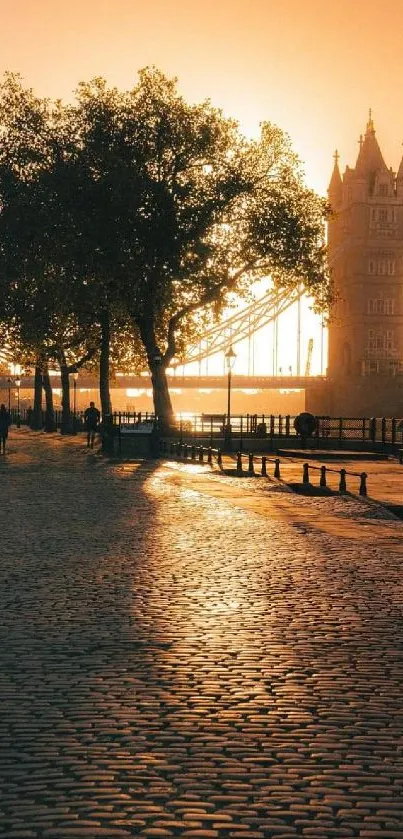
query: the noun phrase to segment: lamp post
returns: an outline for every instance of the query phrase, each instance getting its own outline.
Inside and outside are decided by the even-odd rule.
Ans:
[[[73,433],[75,434],[77,433],[76,420],[76,389],[78,377],[78,371],[75,369],[72,374],[73,378]]]
[[[17,389],[17,415],[16,422],[17,428],[20,428],[21,421],[20,420],[20,392],[21,380],[19,376],[15,379],[15,385]]]
[[[224,439],[226,451],[231,451],[232,445],[231,413],[231,384],[232,370],[234,366],[236,358],[236,354],[231,345],[225,355],[225,360],[228,372],[227,404],[227,416]]]
[[[9,377],[7,381],[8,385],[8,411],[10,414],[11,410],[11,391],[12,379]]]

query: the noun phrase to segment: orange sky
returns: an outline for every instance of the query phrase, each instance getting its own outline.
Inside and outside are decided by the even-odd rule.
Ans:
[[[368,108],[372,107],[377,135],[387,164],[396,170],[403,152],[403,0],[0,0],[0,69],[19,71],[38,94],[70,99],[79,81],[101,75],[117,86],[130,88],[136,81],[138,69],[153,63],[169,75],[178,75],[182,94],[193,102],[209,97],[229,115],[237,118],[246,134],[257,133],[259,121],[268,119],[287,131],[304,164],[308,185],[325,195],[332,168],[334,149],[339,148],[341,166],[356,164],[359,134],[365,131]],[[313,370],[320,372],[320,326],[305,314],[302,355],[305,359],[308,337],[315,336]],[[295,364],[295,351],[280,349],[282,368]],[[256,351],[260,359],[266,355],[267,348]]]
[[[402,152],[403,128],[402,80],[403,76],[403,0],[199,0],[39,0],[0,0],[0,52],[2,69],[18,71],[39,94],[68,99],[78,82],[100,74],[118,86],[129,87],[135,82],[137,69],[153,62],[170,75],[178,75],[182,92],[190,101],[209,97],[228,114],[238,118],[245,132],[254,133],[261,119],[271,120],[289,132],[296,150],[304,161],[308,184],[322,192],[326,191],[335,147],[340,150],[342,167],[355,162],[359,134],[365,129],[368,107],[372,107],[378,138],[388,164],[396,169]]]

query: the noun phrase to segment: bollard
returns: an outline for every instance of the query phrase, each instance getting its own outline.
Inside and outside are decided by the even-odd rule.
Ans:
[[[242,473],[242,453],[239,451],[237,454],[237,465],[236,463],[237,472]]]
[[[249,453],[248,458],[248,470],[251,475],[254,475],[254,457],[252,453]]]
[[[346,472],[345,468],[340,470],[340,475],[339,492],[343,493],[347,491],[346,482]]]
[[[212,464],[212,449],[210,446],[207,451],[207,458],[208,464]]]
[[[366,482],[367,474],[364,472],[362,472],[360,478],[360,483],[359,494],[366,497],[367,495],[367,491]]]
[[[217,463],[220,468],[222,467],[222,454],[220,449],[218,449],[217,458]]]
[[[325,487],[327,486],[326,477],[326,465],[325,467],[324,465],[320,467],[321,474],[320,481],[320,485],[321,487]]]
[[[261,475],[265,477],[267,476],[267,466],[266,468],[267,458],[264,456],[262,456],[261,467]]]
[[[309,484],[309,465],[308,463],[304,463],[303,466],[303,475],[302,482],[305,484]]]
[[[278,458],[276,458],[274,462],[275,462],[274,477],[278,479],[280,479],[280,459]]]
[[[203,446],[200,446],[199,449],[199,454],[198,459],[200,463],[202,463],[204,462],[204,458],[203,457],[204,453]]]
[[[191,459],[194,460],[196,459],[196,449],[195,445],[192,445],[191,448]]]
[[[186,459],[188,455],[188,445],[186,444],[184,444],[183,449],[183,457]]]

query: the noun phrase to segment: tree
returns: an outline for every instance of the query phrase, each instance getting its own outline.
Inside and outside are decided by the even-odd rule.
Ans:
[[[141,71],[138,86],[124,94],[108,88],[102,79],[79,87],[77,108],[81,145],[99,194],[108,198],[97,205],[108,206],[108,259],[98,239],[96,276],[109,276],[109,295],[120,300],[132,321],[134,333],[140,338],[151,373],[156,414],[168,425],[174,421],[166,377],[166,367],[203,328],[205,321],[219,315],[232,293],[244,295],[255,281],[269,274],[280,290],[302,284],[322,307],[330,296],[330,282],[326,270],[324,228],[326,209],[324,202],[304,186],[301,168],[288,139],[277,127],[264,123],[259,142],[246,141],[240,134],[236,125],[208,102],[189,106],[177,92],[176,83],[154,68]]]
[[[151,372],[155,410],[164,425],[172,425],[173,415],[165,372],[174,356],[181,356],[187,344],[201,334],[206,323],[218,317],[232,294],[246,295],[255,281],[270,275],[278,289],[289,289],[302,284],[323,308],[332,294],[325,259],[324,224],[327,205],[304,185],[300,164],[285,134],[269,123],[263,123],[260,141],[248,141],[240,134],[237,124],[207,102],[191,106],[179,95],[176,82],[152,67],[144,69],[134,90],[120,92],[99,78],[78,87],[76,104],[68,108],[36,99],[30,91],[23,91],[13,76],[4,86],[2,111],[7,125],[4,152],[0,153],[0,175],[3,192],[14,191],[25,213],[34,211],[35,252],[27,258],[27,244],[21,232],[19,271],[40,284],[42,276],[55,292],[53,330],[57,319],[66,324],[69,347],[89,324],[97,331],[101,348],[101,393],[103,405],[110,407],[108,377],[111,339],[115,323],[130,321],[135,355],[143,354]],[[65,302],[56,286],[69,284]],[[15,231],[8,240],[20,240]],[[58,341],[61,353],[66,342]]]

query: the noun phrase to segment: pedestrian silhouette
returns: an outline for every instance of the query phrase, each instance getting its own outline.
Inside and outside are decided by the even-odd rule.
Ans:
[[[91,400],[90,405],[84,412],[84,417],[87,433],[87,447],[93,448],[95,437],[96,432],[98,429],[100,418],[100,411],[95,407],[95,403]]]
[[[0,452],[5,454],[6,444],[10,423],[11,425],[11,417],[4,404],[0,404]]]

